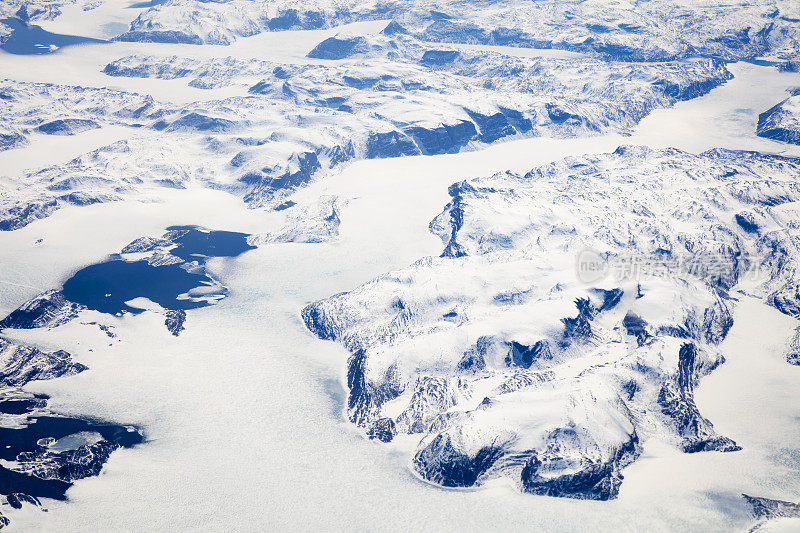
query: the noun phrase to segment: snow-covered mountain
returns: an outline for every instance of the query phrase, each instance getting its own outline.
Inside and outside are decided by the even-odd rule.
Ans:
[[[340,164],[355,159],[453,153],[514,137],[591,135],[612,131],[627,131],[653,110],[704,94],[732,77],[723,63],[712,60],[667,62],[655,64],[611,62],[581,57],[558,59],[514,57],[480,50],[442,50],[400,33],[360,39],[363,47],[350,50],[338,61],[325,60],[310,64],[287,64],[226,58],[207,60],[175,57],[129,56],[108,63],[102,71],[109,76],[189,81],[188,86],[205,89],[236,88],[244,95],[177,106],[138,94],[104,89],[7,81],[2,84],[3,132],[1,148],[9,149],[25,145],[31,135],[73,135],[105,125],[133,129],[128,139],[103,147],[63,164],[32,170],[12,179],[5,188],[15,190],[0,206],[0,229],[15,229],[48,215],[64,205],[86,205],[144,193],[153,186],[185,187],[194,182],[239,194],[251,207],[280,205],[291,191]],[[330,38],[316,48],[347,41]],[[195,153],[189,164],[183,154],[188,149]]]
[[[758,135],[764,137],[795,144],[800,144],[800,95],[795,95],[790,97],[761,114],[759,117],[757,128]]]
[[[745,60],[771,51],[789,55],[797,53],[796,4],[787,0],[760,0],[728,5],[706,2],[655,1],[633,4],[618,2],[549,2],[522,3],[514,1],[484,2],[454,2],[437,0],[404,4],[363,2],[356,0],[311,2],[299,9],[293,2],[252,1],[197,2],[190,0],[173,0],[148,9],[131,23],[130,30],[118,38],[125,40],[228,45],[236,39],[267,31],[323,28],[361,20],[394,19],[424,40],[434,42],[457,42],[574,50],[622,60],[655,61],[698,56]]]
[[[782,206],[797,200],[800,160],[719,150],[696,155],[674,150],[621,147],[611,154],[566,159],[521,175],[507,173],[451,185],[452,200],[430,226],[446,245],[440,258],[423,258],[407,269],[391,272],[352,291],[314,303],[303,310],[306,325],[320,337],[343,343],[353,353],[348,363],[348,417],[370,436],[388,442],[400,433],[420,438],[412,465],[424,479],[446,486],[474,486],[507,476],[526,492],[591,499],[615,498],[626,466],[638,457],[640,439],[663,439],[678,445],[686,452],[739,450],[731,439],[717,434],[695,405],[692,391],[700,379],[725,361],[717,347],[733,324],[730,312],[737,298],[728,292],[754,271],[765,279],[747,279],[758,293],[787,313],[795,313],[797,280],[789,265],[797,262],[796,213]]]

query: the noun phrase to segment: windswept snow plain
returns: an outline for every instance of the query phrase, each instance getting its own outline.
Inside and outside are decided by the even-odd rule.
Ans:
[[[728,6],[704,2],[446,3],[374,5],[355,2],[314,2],[301,11],[273,2],[12,1],[2,6],[0,32],[0,68],[0,427],[30,449],[0,462],[0,493],[10,492],[0,525],[19,531],[510,530],[792,531],[800,526],[800,442],[798,378],[800,146],[795,142],[798,11],[792,2],[763,0]],[[29,34],[48,44],[23,56]]]

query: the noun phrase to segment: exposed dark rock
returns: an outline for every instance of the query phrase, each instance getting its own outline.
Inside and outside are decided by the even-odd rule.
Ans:
[[[338,60],[346,58],[354,54],[361,53],[367,51],[367,43],[365,38],[360,36],[345,38],[331,37],[326,39],[320,43],[308,53],[307,57],[312,58],[330,60]]]
[[[302,24],[297,10],[290,9],[284,11],[278,16],[271,19],[267,22],[268,29],[272,31],[287,30],[296,27],[301,27]]]
[[[467,487],[475,485],[480,475],[490,468],[495,461],[503,454],[499,448],[488,447],[482,448],[473,458],[456,450],[453,446],[449,436],[445,434],[437,434],[428,445],[418,451],[415,455],[412,462],[413,467],[424,479],[446,487]]]
[[[592,329],[590,322],[594,317],[597,311],[593,306],[590,300],[585,298],[579,298],[574,302],[579,312],[575,318],[563,318],[564,330],[563,335],[565,339],[573,339],[586,340],[593,337]]]
[[[386,443],[391,442],[394,437],[397,433],[395,423],[391,418],[380,418],[371,425],[367,431],[368,438],[376,439]]]
[[[583,117],[575,113],[571,112],[563,107],[556,104],[546,104],[545,108],[551,121],[557,124],[569,123],[572,124],[582,124],[584,120]]]
[[[697,353],[697,349],[694,343],[684,343],[680,349],[676,379],[664,383],[659,393],[658,402],[662,407],[662,412],[674,421],[679,433],[683,438],[683,448],[686,453],[692,453],[702,451],[720,451],[724,452],[737,451],[741,449],[734,441],[726,437],[716,435],[712,424],[700,414],[693,397],[693,389],[696,378],[695,371],[695,364]]]
[[[52,135],[72,135],[84,132],[90,130],[100,128],[100,125],[93,120],[69,118],[67,119],[60,119],[42,124],[36,128],[37,132]]]
[[[374,132],[370,134],[367,140],[367,148],[366,157],[369,159],[380,158],[397,157],[409,155],[419,155],[421,152],[413,140],[403,133],[398,131],[389,131],[381,133]]]
[[[800,518],[800,504],[792,502],[752,496],[743,493],[742,496],[752,507],[752,511],[756,518],[766,520],[777,518]]]
[[[409,32],[405,28],[396,21],[392,20],[381,32],[382,34],[387,35],[406,34]]]
[[[647,331],[647,323],[638,316],[629,311],[623,319],[623,327],[625,327],[627,334],[636,337],[638,345],[642,346],[648,342],[652,338],[651,334]]]
[[[470,186],[466,180],[461,182],[453,184],[448,188],[448,192],[452,199],[445,209],[449,214],[451,230],[450,238],[446,245],[441,257],[448,257],[453,258],[465,256],[466,252],[463,248],[457,241],[458,232],[463,225],[463,220],[464,214],[462,204],[463,199],[462,192],[475,190]]]
[[[531,346],[527,346],[516,342],[510,344],[509,352],[506,359],[508,366],[518,366],[527,369],[536,361],[543,360],[549,360],[553,358],[549,344],[546,340],[539,340]]]
[[[364,75],[359,76],[345,75],[342,80],[349,86],[358,89],[367,89],[375,86],[380,80],[380,78],[376,76]]]
[[[97,195],[90,193],[79,191],[77,191],[55,197],[59,200],[75,206],[86,206],[104,202],[110,200],[110,197],[103,195]]]
[[[455,50],[427,50],[423,55],[421,60],[422,64],[429,66],[442,66],[453,62],[460,57],[460,53]]]
[[[302,309],[301,315],[307,328],[321,339],[326,340],[336,340],[338,331],[333,328],[333,322],[329,320],[325,314],[324,307],[321,302],[315,302]]]
[[[178,336],[185,329],[184,324],[186,317],[186,312],[183,310],[170,310],[166,312],[165,324],[167,328],[174,336]]]
[[[145,42],[164,43],[187,44],[192,44],[199,45],[204,43],[199,36],[171,30],[151,30],[149,31],[130,31],[113,38],[117,41],[130,42]],[[227,42],[218,44],[230,44]]]
[[[403,131],[413,139],[423,155],[435,155],[449,153],[456,153],[470,142],[478,137],[474,122],[464,120],[453,124],[444,124],[431,128],[417,126],[408,128]]]
[[[45,218],[58,209],[58,201],[55,199],[47,199],[43,200],[36,200],[12,206],[0,212],[0,231],[12,231],[23,227],[39,219]]]
[[[622,389],[626,395],[626,399],[629,401],[633,400],[636,394],[639,390],[639,384],[634,380],[632,379],[627,381],[622,384]]]
[[[280,211],[288,209],[292,207],[297,204],[292,200],[288,200],[279,205],[274,208],[275,211]]]
[[[797,97],[793,97],[776,105],[759,115],[757,126],[757,135],[763,137],[775,140],[796,144],[800,144],[800,118],[787,107],[790,101],[795,101],[796,106]]]
[[[26,145],[28,142],[27,138],[23,135],[19,133],[15,132],[8,132],[4,133],[0,133],[0,151],[8,150]]]
[[[564,460],[558,447],[551,447],[540,453],[534,452],[522,471],[522,481],[525,492],[534,494],[582,499],[607,500],[615,498],[618,494],[623,477],[620,470],[635,459],[640,453],[638,437],[634,432],[628,441],[613,453],[610,459],[601,463],[586,462],[578,472],[551,477],[548,473],[549,463],[557,464]],[[557,442],[561,438],[560,433],[572,431],[569,428],[555,431],[553,441]]]
[[[752,213],[744,212],[735,215],[735,219],[737,224],[745,231],[749,233],[758,233],[759,227]]]
[[[46,352],[34,347],[17,345],[0,337],[0,384],[8,386],[20,386],[34,380],[46,380],[79,373],[88,368],[80,363],[74,363],[70,354],[62,350],[51,352]]]
[[[523,133],[531,131],[533,127],[533,123],[531,119],[527,117],[521,112],[517,110],[503,107],[499,107],[500,112],[505,116],[509,124],[518,132]]]
[[[365,376],[366,354],[364,350],[360,350],[351,355],[348,361],[347,384],[349,391],[347,408],[349,419],[357,425],[364,426],[370,424],[379,417],[380,408],[383,403],[397,397],[401,391],[392,389],[386,386],[376,386],[372,383],[367,381]]]
[[[21,509],[24,503],[36,506],[41,508],[41,503],[36,497],[23,493],[12,493],[7,495],[6,499],[8,504],[13,508],[17,509]]]
[[[784,72],[791,72],[793,73],[800,72],[800,61],[796,60],[789,60],[779,64],[778,70]]]
[[[704,310],[702,329],[702,338],[708,342],[714,344],[719,344],[724,340],[733,325],[733,318],[727,305],[718,292],[716,296],[714,305]]]
[[[509,122],[507,118],[503,113],[499,112],[488,116],[474,111],[466,110],[470,117],[477,125],[480,131],[480,135],[479,139],[483,142],[490,143],[507,136],[513,135],[517,133],[513,126]]]
[[[603,299],[597,311],[600,312],[612,309],[618,305],[624,293],[623,289],[615,288],[610,290],[593,288],[591,292],[598,295]]]
[[[186,130],[192,130],[202,132],[208,132],[221,133],[231,131],[236,127],[236,123],[230,120],[203,115],[192,111],[169,124],[164,124],[163,128],[159,125],[156,129],[166,129],[167,131]]]
[[[697,98],[706,94],[712,90],[720,86],[734,76],[729,72],[725,71],[725,75],[704,80],[695,80],[688,83],[680,83],[669,80],[659,80],[653,83],[654,86],[661,88],[664,94],[677,100],[682,101]]]
[[[459,370],[464,371],[469,371],[473,372],[482,370],[487,366],[484,358],[481,354],[471,351],[470,351],[459,361],[458,366]]]
[[[19,329],[30,329],[44,327],[55,327],[75,318],[84,307],[66,300],[62,292],[58,290],[51,290],[31,300],[10,314],[0,322],[0,329],[8,328]]]
[[[279,189],[293,189],[309,182],[316,171],[322,167],[316,152],[308,151],[293,154],[289,159],[290,165],[286,168],[282,167],[278,169],[265,168],[260,172],[249,173],[240,178],[241,182],[252,185],[253,190],[244,197],[245,201],[255,200],[264,194],[268,194]]]

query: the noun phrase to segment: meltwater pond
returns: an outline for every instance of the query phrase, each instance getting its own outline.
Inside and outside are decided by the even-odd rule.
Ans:
[[[144,297],[168,310],[189,310],[209,305],[209,300],[190,297],[199,293],[205,296],[225,293],[225,288],[218,285],[202,266],[208,257],[234,257],[254,248],[247,241],[248,234],[225,231],[209,231],[193,226],[172,226],[162,239],[140,239],[125,248],[138,252],[160,252],[167,257],[167,261],[154,261],[150,259],[128,260],[121,256],[115,256],[108,261],[88,266],[80,270],[64,283],[63,294],[67,300],[104,313],[117,314],[124,312],[136,314],[142,310],[125,304],[131,300]]]

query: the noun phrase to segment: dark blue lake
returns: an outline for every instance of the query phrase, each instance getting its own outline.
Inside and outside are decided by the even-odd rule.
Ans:
[[[141,313],[140,309],[128,306],[124,302],[140,297],[146,298],[169,310],[188,310],[210,305],[204,300],[178,299],[179,295],[184,294],[195,288],[213,284],[213,280],[202,268],[188,270],[179,264],[152,266],[146,260],[128,261],[119,258],[86,267],[80,270],[63,285],[63,294],[67,300],[83,305],[90,309],[115,315],[122,312]],[[173,226],[166,229],[180,234],[171,238],[178,245],[170,250],[171,254],[185,261],[196,261],[202,265],[207,257],[234,257],[254,248],[247,243],[248,234],[224,231],[203,231],[193,226]]]
[[[40,403],[33,399],[12,399],[0,401],[0,413],[7,414],[22,414],[30,411]]]
[[[10,37],[0,48],[11,54],[24,55],[38,55],[50,53],[62,47],[82,44],[101,43],[106,43],[107,41],[99,39],[69,35],[56,34],[47,31],[36,25],[28,25],[18,18],[7,18],[1,20],[13,30]],[[54,49],[50,46],[57,47]]]
[[[166,229],[173,231],[187,231],[183,236],[173,239],[180,245],[171,251],[172,254],[185,260],[197,259],[196,256],[219,257],[234,257],[255,248],[247,243],[248,234],[225,231],[203,231],[193,226],[172,226]]]
[[[132,262],[117,259],[83,268],[64,284],[63,292],[66,299],[104,313],[117,314],[125,311],[137,314],[142,310],[127,306],[125,302],[138,297],[145,297],[167,309],[192,309],[202,307],[209,304],[186,299],[178,300],[179,295],[199,286],[204,282],[212,282],[211,278],[204,274],[189,273],[178,265],[152,266],[144,260]]]
[[[20,428],[0,428],[0,458],[10,461],[16,460],[19,454],[26,452],[33,453],[43,449],[39,443],[40,439],[47,438],[58,439],[83,432],[91,432],[99,434],[105,441],[127,448],[143,442],[143,437],[138,431],[123,426],[94,422],[82,419],[47,415],[43,416],[30,417],[27,425]],[[57,499],[65,499],[65,493],[72,483],[58,479],[44,479],[0,466],[0,494],[8,494],[20,492],[37,497],[45,497]]]

